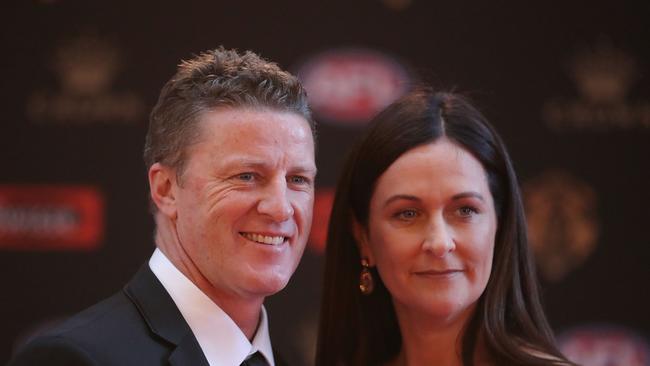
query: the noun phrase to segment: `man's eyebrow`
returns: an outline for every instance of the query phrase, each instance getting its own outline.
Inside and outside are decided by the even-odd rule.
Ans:
[[[263,168],[268,165],[262,160],[251,159],[239,156],[229,156],[221,160],[225,167],[230,168],[244,167],[259,168]]]
[[[315,176],[316,176],[317,172],[317,168],[315,166],[305,165],[299,165],[294,167],[289,171],[304,173],[311,174]]]
[[[263,160],[238,157],[239,158],[233,158],[226,162],[226,166],[232,167],[233,165],[243,167],[247,167],[261,169],[266,169],[270,165]],[[315,176],[317,172],[317,169],[314,165],[307,164],[303,165],[295,165],[288,170],[291,172],[299,172],[311,174]]]
[[[421,198],[412,195],[402,194],[398,194],[392,196],[388,199],[385,201],[384,206],[385,207],[389,205],[391,203],[398,200],[404,200],[416,202],[421,202]]]

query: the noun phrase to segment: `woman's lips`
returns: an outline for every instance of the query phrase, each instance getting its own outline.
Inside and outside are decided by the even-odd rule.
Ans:
[[[442,277],[450,277],[463,272],[462,270],[458,269],[445,269],[443,270],[432,270],[414,271],[413,273],[416,275],[421,276]]]

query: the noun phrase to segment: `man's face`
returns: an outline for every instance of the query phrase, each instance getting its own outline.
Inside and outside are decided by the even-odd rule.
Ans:
[[[206,279],[217,294],[242,298],[257,298],[273,294],[284,288],[297,266],[305,247],[311,225],[314,194],[315,163],[313,137],[307,121],[298,114],[268,110],[233,108],[207,112],[199,123],[200,137],[198,142],[188,147],[186,165],[179,182],[175,187],[177,241],[193,269]]]

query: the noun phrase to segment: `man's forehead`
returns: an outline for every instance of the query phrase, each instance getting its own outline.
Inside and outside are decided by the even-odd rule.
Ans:
[[[289,157],[275,156],[272,154],[254,154],[245,152],[231,151],[226,154],[222,157],[221,162],[224,166],[241,167],[247,167],[255,169],[264,169],[262,170],[272,169],[280,165],[284,166],[288,171],[310,173],[316,174],[316,168],[314,160],[304,156]]]
[[[198,152],[208,154],[214,159],[219,159],[233,161],[248,161],[250,165],[278,164],[279,160],[286,160],[284,164],[293,165],[307,171],[315,169],[314,157],[315,151],[313,136],[308,122],[300,115],[289,112],[281,112],[266,110],[258,110],[232,108],[228,109],[219,109],[204,115],[199,122],[196,138],[187,151],[191,154]]]
[[[306,129],[313,136],[312,124],[302,115],[292,111],[275,109],[268,107],[219,107],[201,113],[198,118],[198,123],[200,127],[207,128],[213,124],[217,125],[213,132],[223,132],[229,126],[233,126],[232,131],[269,127],[289,129],[301,133]]]

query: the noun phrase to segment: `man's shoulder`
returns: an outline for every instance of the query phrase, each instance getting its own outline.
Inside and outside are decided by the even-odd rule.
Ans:
[[[125,365],[152,364],[152,359],[161,360],[169,353],[169,343],[152,332],[143,313],[127,291],[121,290],[112,296],[86,309],[48,330],[36,336],[23,347],[9,365],[34,365],[44,363],[56,365]]]
[[[59,324],[59,325],[44,333],[43,336],[60,337],[78,341],[82,343],[92,343],[111,344],[105,343],[118,337],[122,339],[141,333],[148,333],[147,326],[137,308],[129,298],[125,295],[122,290],[112,296],[80,312]]]
[[[86,309],[48,330],[36,336],[23,347],[10,365],[36,365],[38,360],[47,360],[47,364],[94,365],[111,364],[111,360],[123,352],[153,341],[146,325],[134,304],[120,291],[114,295]]]
[[[15,358],[9,365],[32,365],[43,363],[58,365],[93,365],[104,364],[101,360],[103,353],[102,349],[111,344],[119,344],[118,340],[132,328],[137,325],[133,321],[135,316],[133,306],[128,304],[128,299],[121,293],[117,293],[109,298],[96,304],[53,327],[33,337],[20,351]]]
[[[49,335],[43,335],[37,337],[31,341],[9,362],[8,366],[28,366],[44,364],[57,365],[83,366],[100,365],[101,363],[94,358],[89,350],[69,339],[63,336]]]

